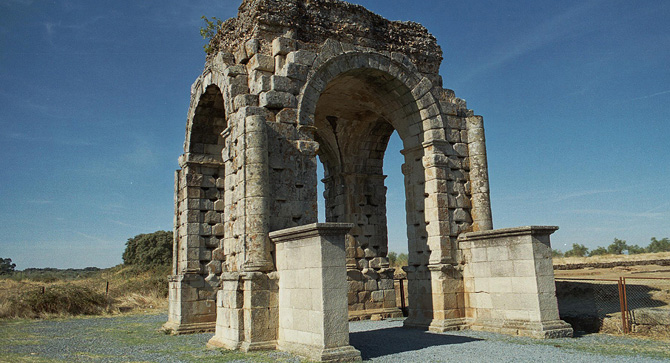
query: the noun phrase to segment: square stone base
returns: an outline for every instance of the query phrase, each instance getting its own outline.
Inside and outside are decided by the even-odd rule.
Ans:
[[[542,339],[573,337],[573,330],[571,325],[561,320],[557,320],[542,322],[534,322],[511,320],[500,320],[488,319],[475,321],[468,327],[472,330],[486,331],[514,335],[525,336]]]
[[[185,324],[181,324],[174,322],[168,321],[162,326],[162,330],[174,335],[189,334],[205,332],[214,332],[216,324],[215,322],[193,323]]]
[[[284,342],[280,342],[278,348],[280,350],[296,354],[317,362],[344,362],[361,361],[361,352],[349,345],[332,348],[324,348],[296,343]]]

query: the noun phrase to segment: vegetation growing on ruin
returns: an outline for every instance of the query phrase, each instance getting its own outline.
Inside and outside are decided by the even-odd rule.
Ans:
[[[203,47],[204,51],[208,54],[212,53],[213,49],[211,45],[211,40],[216,34],[220,28],[223,23],[222,19],[217,19],[216,17],[212,17],[210,21],[205,15],[200,18],[203,19],[206,24],[200,28],[200,34],[204,40],[205,39],[207,43]]]

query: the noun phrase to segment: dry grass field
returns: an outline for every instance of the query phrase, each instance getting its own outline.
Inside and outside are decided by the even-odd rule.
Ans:
[[[66,316],[112,314],[140,309],[167,309],[167,278],[169,267],[142,268],[120,265],[113,268],[78,274],[61,272],[33,273],[27,274],[19,272],[13,275],[0,277],[0,318],[45,318]]]

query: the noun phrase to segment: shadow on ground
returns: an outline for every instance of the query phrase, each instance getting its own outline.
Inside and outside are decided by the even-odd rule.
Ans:
[[[392,327],[383,329],[350,333],[350,344],[360,351],[363,360],[367,360],[387,355],[418,350],[434,346],[442,345],[459,344],[481,340],[480,339],[444,334],[437,334],[420,330],[407,329],[400,327]]]

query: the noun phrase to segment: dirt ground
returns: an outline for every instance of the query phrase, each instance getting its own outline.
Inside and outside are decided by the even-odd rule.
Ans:
[[[670,326],[668,322],[670,318],[670,252],[653,254],[602,256],[582,258],[566,258],[554,259],[554,272],[556,280],[557,296],[561,318],[571,323],[575,329],[596,332],[621,333],[623,324],[621,318],[621,295],[618,282],[620,277],[625,277],[625,302],[630,310],[631,330],[639,335],[663,338],[670,338]],[[656,320],[650,323],[649,313]]]

